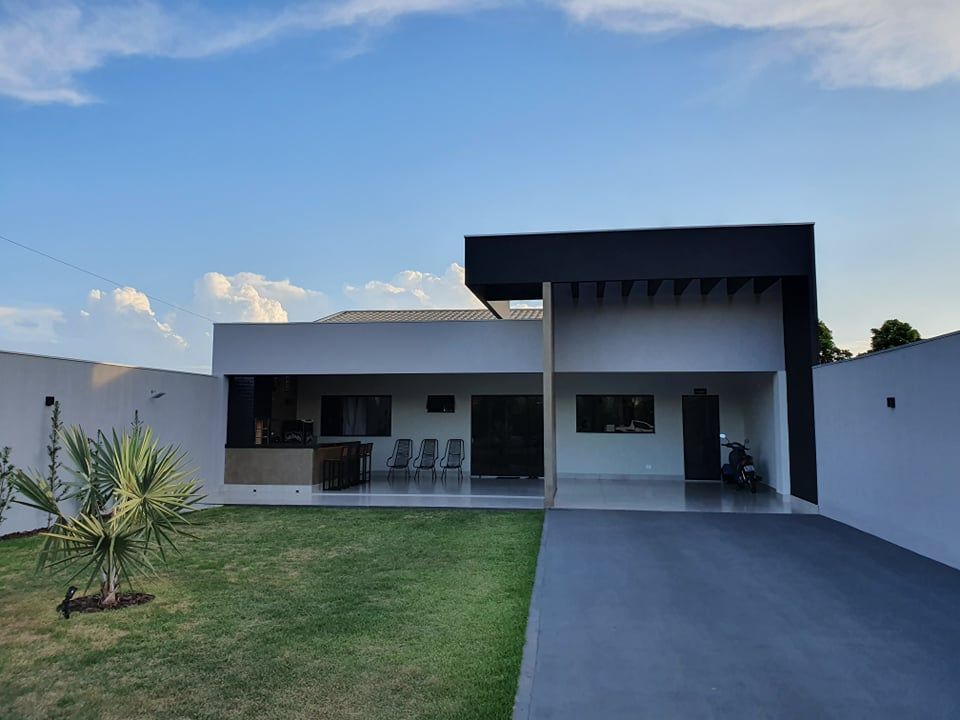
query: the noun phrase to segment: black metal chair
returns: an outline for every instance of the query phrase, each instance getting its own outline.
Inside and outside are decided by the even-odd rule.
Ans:
[[[445,484],[445,475],[447,470],[456,470],[458,474],[458,484],[462,482],[463,478],[462,467],[464,456],[464,443],[462,439],[448,439],[444,456],[440,461],[441,473],[441,481]]]
[[[432,479],[435,483],[436,477],[436,465],[438,453],[438,441],[435,439],[424,439],[421,443],[419,454],[415,460],[413,466],[415,470],[414,477],[415,482],[419,482],[419,474],[421,470],[430,470],[432,475]]]
[[[387,467],[388,469],[387,478],[389,482],[394,472],[401,469],[404,471],[404,480],[409,479],[409,465],[411,457],[412,447],[412,441],[409,439],[396,439],[393,455],[387,461]]]

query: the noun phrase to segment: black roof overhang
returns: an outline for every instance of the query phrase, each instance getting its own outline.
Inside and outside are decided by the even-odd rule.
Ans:
[[[813,223],[792,224],[694,227],[523,234],[465,236],[465,277],[467,286],[484,302],[541,298],[543,282],[565,283],[716,278],[777,278],[789,276],[805,277],[813,281],[815,274]]]

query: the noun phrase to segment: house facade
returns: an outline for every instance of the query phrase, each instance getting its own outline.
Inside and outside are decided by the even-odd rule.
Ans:
[[[813,225],[794,224],[480,236],[465,237],[466,284],[484,306],[479,310],[349,311],[308,323],[215,325],[212,374],[225,378],[226,428],[224,484],[252,491],[265,485],[309,483],[313,446],[347,440],[373,442],[373,468],[383,468],[398,439],[464,440],[464,471],[478,483],[498,477],[542,477],[545,503],[550,507],[559,481],[592,478],[716,480],[725,454],[718,434],[749,442],[762,478],[777,492],[817,503],[812,370],[817,358],[817,313]]]

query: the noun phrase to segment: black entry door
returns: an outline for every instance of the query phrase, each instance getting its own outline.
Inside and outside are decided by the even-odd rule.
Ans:
[[[538,395],[522,396],[511,395],[507,396],[473,396],[471,422],[471,475],[538,477],[543,476],[543,397]]]
[[[715,395],[682,396],[684,460],[685,478],[692,480],[718,480],[720,475],[719,398]]]

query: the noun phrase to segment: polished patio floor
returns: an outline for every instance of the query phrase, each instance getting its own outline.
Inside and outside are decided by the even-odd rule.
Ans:
[[[370,484],[339,491],[328,491],[296,485],[252,486],[236,485],[224,486],[222,494],[207,500],[212,504],[310,505],[352,507],[430,507],[516,509],[539,509],[544,507],[543,480],[511,477],[465,477],[460,481],[449,473],[445,482],[426,473],[417,482],[412,474],[406,479],[401,472],[388,479],[386,472],[376,471]],[[648,478],[614,479],[582,476],[573,478],[562,478],[558,484],[556,508],[567,509],[625,510],[786,514],[817,514],[817,507],[800,499],[781,495],[764,486],[756,495],[721,485],[717,482],[687,482],[674,478]]]
[[[405,478],[403,473],[395,474],[388,480],[386,473],[374,472],[370,485],[333,492],[314,492],[312,504],[331,506],[373,506],[448,507],[521,509],[543,509],[543,479],[485,477],[481,478],[464,476],[462,480],[448,473],[445,481],[440,480],[439,473],[435,481],[429,473],[421,473],[419,480],[414,480],[412,472],[409,478]]]
[[[674,511],[794,514],[814,514],[819,511],[816,506],[798,498],[779,494],[766,486],[761,486],[756,494],[717,482],[686,482],[677,478],[627,478],[617,479],[584,476],[559,479],[555,507],[568,509]]]

